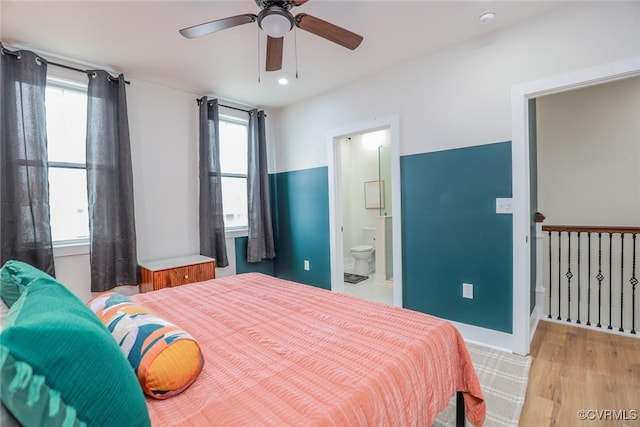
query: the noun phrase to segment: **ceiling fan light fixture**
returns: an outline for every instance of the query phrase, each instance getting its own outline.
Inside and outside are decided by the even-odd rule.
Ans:
[[[258,16],[258,25],[268,36],[275,38],[280,38],[287,34],[293,27],[294,23],[294,18],[288,11],[282,8],[276,6],[263,9]]]

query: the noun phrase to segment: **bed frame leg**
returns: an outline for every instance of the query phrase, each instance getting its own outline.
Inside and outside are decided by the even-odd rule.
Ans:
[[[456,427],[465,427],[465,412],[464,399],[463,392],[458,391],[456,395]]]

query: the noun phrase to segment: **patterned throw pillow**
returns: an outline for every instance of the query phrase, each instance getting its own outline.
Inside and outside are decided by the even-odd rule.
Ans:
[[[127,361],[107,330],[97,317],[73,294],[64,286],[51,277],[40,276],[29,282],[9,311],[0,336],[0,398],[3,403],[22,425],[31,426],[149,426],[150,422],[145,399],[138,382]]]
[[[147,308],[115,292],[108,292],[91,300],[88,305],[109,330],[133,367],[144,392],[148,395],[157,399],[165,399],[180,393],[189,387],[196,379],[203,367],[204,361],[198,344],[192,336],[177,326],[157,316]]]

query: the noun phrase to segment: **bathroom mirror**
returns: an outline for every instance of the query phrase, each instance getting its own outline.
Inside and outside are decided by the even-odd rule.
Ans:
[[[379,209],[384,208],[384,181],[370,181],[364,183],[365,203],[365,209]]]

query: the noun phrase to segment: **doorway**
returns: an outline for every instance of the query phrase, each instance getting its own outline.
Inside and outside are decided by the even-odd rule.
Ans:
[[[330,216],[331,290],[398,306],[402,306],[400,179],[397,117],[392,116],[333,130],[328,133],[329,160],[329,202]],[[361,282],[353,283],[345,282],[345,273],[366,276]]]
[[[535,319],[531,315],[529,308],[531,304],[531,256],[532,244],[529,240],[535,238],[530,234],[532,218],[530,194],[531,190],[531,167],[531,152],[530,117],[531,100],[538,97],[625,78],[640,75],[640,56],[628,59],[601,65],[519,85],[512,87],[511,97],[512,101],[512,157],[513,211],[513,335],[512,349],[515,353],[526,355],[529,351],[529,345],[535,325]]]
[[[387,128],[339,138],[341,188],[342,192],[342,218],[343,254],[344,290],[346,294],[377,302],[393,305],[392,224],[393,215],[390,145],[390,132]]]

